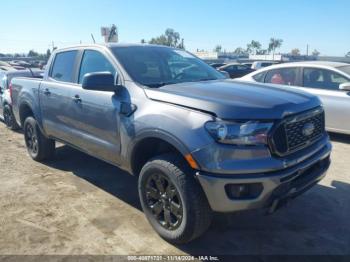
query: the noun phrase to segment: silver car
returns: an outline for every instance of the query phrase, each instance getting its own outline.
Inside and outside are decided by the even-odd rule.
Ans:
[[[309,61],[307,62],[298,62],[281,64],[267,67],[249,74],[241,78],[241,80],[281,85],[286,86],[286,85],[307,91],[319,97],[323,103],[326,114],[326,127],[328,131],[339,133],[350,134],[350,64],[334,62],[316,61]]]

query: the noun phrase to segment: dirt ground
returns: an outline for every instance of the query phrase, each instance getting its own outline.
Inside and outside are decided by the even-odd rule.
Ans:
[[[11,254],[125,254],[154,255],[158,254],[175,255],[190,254],[194,255],[255,254],[263,255],[274,254],[350,254],[350,176],[349,171],[350,137],[332,136],[334,149],[331,168],[326,178],[313,188],[273,215],[267,216],[258,211],[231,215],[216,215],[214,222],[208,233],[201,238],[188,245],[178,246],[171,245],[163,240],[154,232],[142,213],[138,199],[136,179],[117,168],[65,146],[58,147],[55,161],[43,164],[32,161],[27,154],[21,133],[9,131],[0,122],[0,255]]]

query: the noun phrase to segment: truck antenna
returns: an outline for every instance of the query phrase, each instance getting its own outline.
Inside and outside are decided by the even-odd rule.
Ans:
[[[95,39],[92,33],[91,35],[94,45],[96,43]]]

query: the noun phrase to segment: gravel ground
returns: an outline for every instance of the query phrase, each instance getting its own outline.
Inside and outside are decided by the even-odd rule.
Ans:
[[[0,255],[15,254],[103,254],[107,255],[126,254],[154,255],[158,254],[175,255],[192,254],[232,255],[251,254],[265,255],[272,254],[350,254],[350,176],[349,171],[350,137],[342,136],[332,136],[334,148],[332,158],[333,162],[326,178],[310,190],[290,203],[288,207],[282,209],[271,215],[267,216],[258,211],[227,215],[216,215],[212,227],[203,237],[187,245],[179,246],[170,245],[159,237],[152,229],[143,215],[138,198],[136,179],[117,168],[65,146],[58,146],[55,160],[43,164],[32,161],[27,154],[24,144],[22,134],[8,130],[0,122]]]

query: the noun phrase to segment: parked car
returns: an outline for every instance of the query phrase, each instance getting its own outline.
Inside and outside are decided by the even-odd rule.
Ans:
[[[0,72],[0,119],[5,123],[7,127],[13,130],[18,129],[19,127],[13,114],[12,109],[12,103],[10,85],[12,79],[16,77],[34,77],[38,78],[42,77],[41,75],[42,71],[23,71],[12,70]]]
[[[160,236],[173,243],[186,243],[201,235],[209,227],[213,212],[231,212],[256,208],[267,208],[269,212],[273,212],[287,201],[303,192],[324,177],[330,163],[331,144],[324,127],[324,113],[318,98],[308,93],[281,89],[258,84],[245,83],[225,79],[218,71],[186,51],[163,46],[145,45],[109,44],[82,46],[56,50],[51,57],[43,80],[24,78],[12,79],[13,112],[19,125],[23,127],[25,143],[29,154],[37,162],[53,157],[55,149],[55,141],[62,142],[119,167],[138,177],[138,189],[142,208],[150,223]],[[171,61],[184,61],[186,66],[183,71],[173,67]]]
[[[253,71],[252,70],[252,69],[247,66],[243,65],[239,63],[231,63],[224,66],[217,68],[220,71],[226,71],[230,76],[230,78],[236,78],[241,77]]]
[[[279,64],[279,62],[275,61],[256,61],[252,63],[251,68],[251,69],[256,70],[266,67],[277,64]]]
[[[250,68],[252,68],[252,66],[254,62],[254,61],[250,62],[240,62],[240,64],[244,65]]]
[[[350,134],[350,65],[345,63],[318,61],[311,61],[307,62],[296,62],[277,65],[257,71],[241,78],[243,80],[292,86],[296,89],[303,90],[318,96],[321,100],[324,106],[326,115],[326,127],[328,131],[340,133]]]
[[[0,66],[0,71],[14,71],[18,69],[13,68],[15,67],[9,66]]]
[[[225,63],[212,63],[209,65],[216,69],[225,65],[227,64]]]

